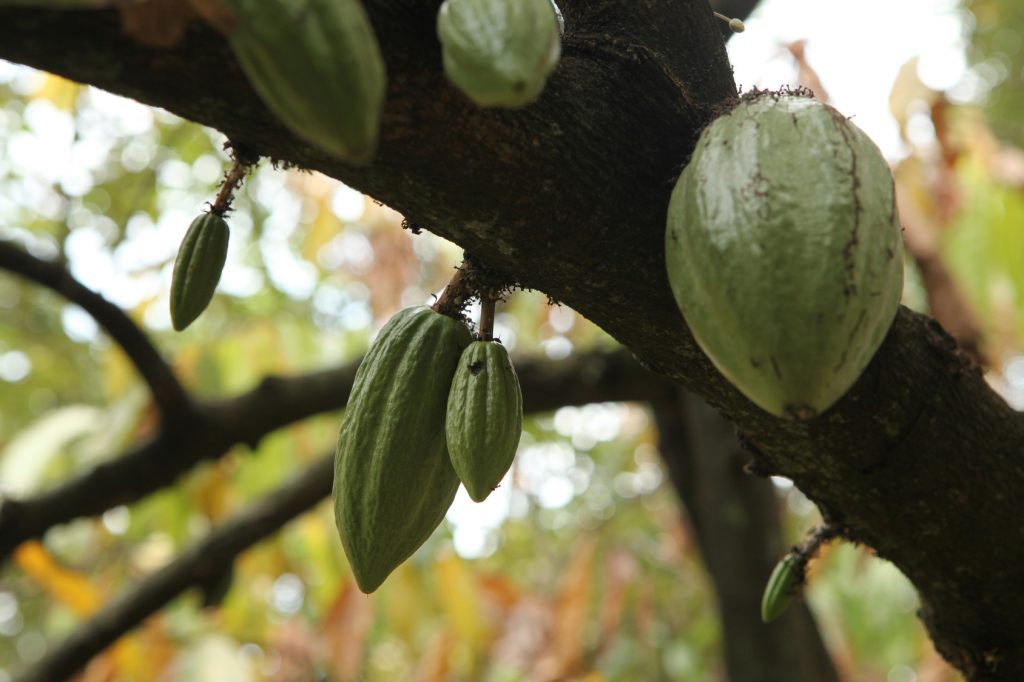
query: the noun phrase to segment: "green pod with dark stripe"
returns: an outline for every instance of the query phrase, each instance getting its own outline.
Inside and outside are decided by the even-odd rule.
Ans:
[[[360,0],[224,0],[236,15],[229,41],[236,58],[256,92],[275,116],[296,135],[344,160],[356,165],[366,165],[375,155],[386,86],[385,64],[373,29]]]
[[[170,313],[174,330],[181,331],[190,325],[205,309],[211,300],[220,278],[226,259],[230,230],[225,220],[219,214],[205,213],[196,218],[191,224],[179,248],[173,270],[170,297]]]
[[[337,529],[359,588],[367,594],[377,589],[391,572],[419,548],[441,522],[458,489],[459,480],[451,464],[445,438],[445,410],[452,378],[464,348],[471,342],[470,332],[462,322],[422,307],[413,307],[400,311],[381,330],[358,368],[338,439],[335,460],[333,499]]]
[[[896,315],[903,285],[903,249],[892,176],[885,158],[869,137],[835,109],[807,96],[767,93],[747,98],[705,128],[688,163],[676,183],[668,208],[665,241],[667,275],[676,301],[698,345],[716,367],[739,391],[770,414],[793,419],[812,418],[837,402],[858,379],[882,343]]]
[[[769,623],[782,615],[798,592],[803,582],[803,570],[799,555],[790,552],[776,565],[768,581],[762,598],[761,613],[762,622]]]
[[[507,352],[501,344],[489,341],[475,341],[463,352],[449,392],[446,416],[446,433],[452,465],[473,500],[482,502],[500,482],[514,459],[522,431],[522,397],[518,379]]]

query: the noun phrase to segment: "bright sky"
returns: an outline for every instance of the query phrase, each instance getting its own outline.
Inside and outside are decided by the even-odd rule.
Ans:
[[[762,0],[758,10],[746,22],[746,32],[736,35],[727,43],[737,85],[745,90],[755,86],[768,89],[796,83],[794,61],[783,45],[806,38],[806,60],[818,75],[831,98],[831,103],[868,133],[889,159],[904,155],[896,125],[888,109],[888,96],[900,67],[914,57],[920,57],[919,73],[924,83],[936,89],[949,90],[953,99],[969,99],[976,94],[977,80],[968,76],[964,55],[963,18],[956,0],[860,0],[855,2],[832,0]]]

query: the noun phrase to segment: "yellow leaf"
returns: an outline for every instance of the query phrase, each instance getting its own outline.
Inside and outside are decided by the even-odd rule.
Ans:
[[[315,198],[317,209],[317,215],[307,231],[301,247],[303,257],[312,262],[316,262],[318,252],[326,244],[341,230],[342,224],[331,208],[331,195],[323,195]]]
[[[48,551],[38,541],[30,541],[21,545],[15,552],[14,557],[17,565],[52,597],[69,608],[77,615],[83,617],[90,615],[100,608],[105,596],[97,589],[83,575],[59,565]]]
[[[391,575],[381,590],[381,597],[384,603],[388,631],[401,639],[410,647],[414,645],[416,629],[422,619],[426,604],[422,598],[423,590],[412,562],[404,562]]]
[[[443,597],[441,602],[451,629],[457,634],[462,642],[469,645],[476,654],[482,653],[489,640],[488,626],[483,619],[482,606],[480,593],[473,574],[467,570],[464,563],[456,554],[448,552],[441,556],[435,561],[434,568],[439,587],[439,592]]]
[[[41,84],[32,95],[33,99],[44,99],[49,101],[56,107],[65,111],[73,109],[79,92],[82,86],[78,84],[49,73],[45,73]]]

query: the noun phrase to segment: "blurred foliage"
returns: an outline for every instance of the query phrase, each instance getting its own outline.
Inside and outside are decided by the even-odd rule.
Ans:
[[[183,596],[95,660],[80,678],[86,682],[152,680],[578,681],[723,679],[721,635],[713,596],[687,525],[659,466],[653,422],[643,406],[606,404],[567,408],[528,419],[516,463],[502,486],[481,506],[460,492],[445,522],[426,545],[370,598],[355,590],[326,503],[244,554],[204,590]],[[167,298],[173,254],[190,220],[214,195],[227,161],[219,134],[137,104],[22,68],[0,65],[0,238],[15,240],[39,256],[65,258],[77,277],[127,310],[149,333],[190,389],[207,396],[227,396],[252,388],[268,373],[287,374],[351,362],[364,351],[374,330],[400,307],[424,301],[441,289],[461,256],[457,248],[435,237],[402,231],[400,215],[323,176],[258,166],[236,199],[228,264],[217,296],[199,321],[181,335],[170,332]],[[171,560],[178,551],[333,448],[340,414],[316,417],[266,437],[255,450],[240,447],[135,505],[53,529],[42,543],[26,543],[0,574],[0,682],[39,657],[98,607]],[[1024,366],[1019,359],[1024,321],[1024,160],[1020,150],[999,141],[980,109],[950,102],[921,84],[911,63],[893,89],[892,107],[910,151],[896,169],[897,184],[921,215],[925,242],[937,248],[981,321],[992,379],[1011,400],[1024,398]],[[82,312],[48,292],[0,272],[0,492],[20,495],[42,490],[113,455],[157,427],[148,395],[124,356]],[[838,667],[850,680],[956,680],[936,655],[916,618],[914,589],[893,567],[853,547],[839,545],[814,562],[807,595]],[[523,291],[500,307],[495,332],[514,353],[544,354],[555,360],[612,341],[568,308],[549,306],[542,295]],[[975,0],[977,56],[999,49],[1015,58],[1004,31],[1024,22],[1016,3]],[[818,521],[814,506],[782,480],[777,488],[790,543]],[[927,311],[929,295],[913,261],[909,259],[905,303]],[[1022,109],[1001,103],[1002,83],[990,92],[988,112],[1011,131]]]
[[[1024,121],[1020,114],[1024,109],[1024,4],[1017,0],[964,0],[963,5],[971,14],[973,21],[970,27],[970,55],[974,68],[987,90],[984,105],[992,129],[1000,138],[1024,147]]]

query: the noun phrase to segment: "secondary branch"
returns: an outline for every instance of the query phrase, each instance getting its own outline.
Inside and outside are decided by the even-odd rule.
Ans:
[[[12,242],[0,240],[0,268],[51,289],[69,301],[79,306],[95,320],[127,355],[147,384],[166,422],[172,422],[186,418],[191,408],[191,401],[172,370],[139,327],[124,311],[78,281],[62,263],[36,258]]]
[[[358,362],[340,367],[290,378],[268,377],[254,390],[236,397],[197,406],[194,417],[187,427],[162,432],[154,439],[139,445],[39,495],[25,499],[5,498],[0,506],[0,561],[22,542],[42,536],[49,528],[85,516],[97,515],[117,505],[130,504],[173,482],[200,462],[220,458],[236,445],[256,446],[265,435],[311,416],[345,407]],[[540,358],[516,358],[526,412],[550,411],[562,406],[609,401],[644,401],[658,399],[671,391],[670,383],[641,368],[626,351],[587,351],[560,363]]]

